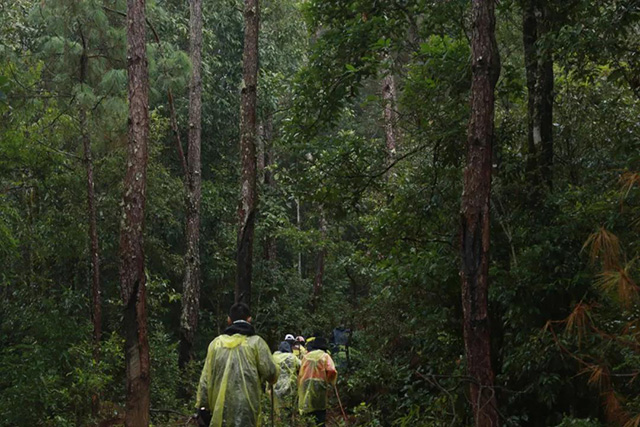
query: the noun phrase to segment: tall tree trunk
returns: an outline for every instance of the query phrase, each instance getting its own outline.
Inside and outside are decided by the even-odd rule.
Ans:
[[[145,39],[145,0],[127,0],[128,79],[129,123],[127,167],[124,184],[123,213],[120,234],[120,272],[121,292],[124,308],[124,320],[126,379],[127,394],[126,403],[125,426],[136,427],[147,426],[149,422],[150,396],[150,375],[146,304],[146,282],[143,243],[144,216],[146,195],[146,173],[148,157],[148,139],[149,131],[148,98],[149,86]]]
[[[539,199],[541,184],[546,185],[549,190],[552,186],[553,144],[553,122],[554,82],[553,61],[551,49],[540,45],[540,39],[548,33],[550,28],[550,12],[545,0],[523,0],[523,41],[528,94],[528,127],[527,150],[527,165],[528,179],[532,188],[531,197],[535,200]]]
[[[241,97],[240,145],[242,169],[241,178],[241,198],[238,211],[239,225],[237,244],[237,265],[235,291],[235,302],[241,301],[250,304],[251,300],[252,260],[255,222],[258,198],[257,189],[256,141],[257,131],[257,88],[258,54],[259,10],[259,0],[245,0],[244,15],[245,28],[244,33],[243,68],[243,83]]]
[[[396,88],[394,74],[389,73],[382,81],[382,92],[384,103],[384,119],[385,137],[387,152],[390,161],[392,161],[396,154],[397,146],[397,135],[396,131],[397,115],[395,108],[396,108]]]
[[[192,72],[189,90],[189,126],[187,156],[188,174],[185,180],[187,187],[186,214],[187,218],[186,229],[186,238],[187,248],[185,258],[185,273],[183,283],[182,306],[180,329],[180,340],[179,363],[180,368],[184,368],[193,358],[193,344],[198,321],[200,293],[200,262],[199,245],[200,223],[201,187],[201,128],[202,82],[201,74],[202,60],[202,0],[190,0],[190,55],[192,66]]]
[[[321,205],[320,209],[319,228],[322,246],[318,252],[316,259],[316,268],[313,285],[312,304],[312,312],[316,312],[322,292],[324,275],[325,265],[325,260],[327,253],[325,243],[327,232],[327,223],[323,208]]]
[[[494,390],[494,375],[491,363],[489,314],[488,309],[488,284],[490,229],[490,200],[492,157],[492,145],[494,134],[494,91],[499,72],[499,55],[495,38],[494,0],[472,0],[472,22],[473,28],[471,44],[472,56],[471,116],[469,124],[461,212],[461,266],[464,339],[468,374],[471,378],[470,393],[476,426],[498,426],[500,422]]]
[[[87,111],[85,107],[80,107],[79,118],[82,137],[83,151],[83,161],[85,166],[87,178],[87,206],[90,246],[90,261],[92,277],[92,312],[93,334],[93,358],[96,365],[100,362],[102,325],[101,298],[100,273],[100,259],[98,235],[94,178],[94,168],[92,156],[90,133],[88,127]],[[81,33],[83,49],[80,60],[80,82],[83,86],[87,81],[89,55],[85,37]],[[94,417],[98,415],[100,406],[100,397],[97,391],[92,396],[92,413]]]

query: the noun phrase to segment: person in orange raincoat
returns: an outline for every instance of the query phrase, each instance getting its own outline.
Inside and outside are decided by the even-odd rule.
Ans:
[[[335,386],[337,378],[337,371],[334,363],[330,355],[326,352],[328,347],[326,339],[322,337],[316,337],[313,341],[308,344],[308,352],[303,358],[298,377],[298,402],[300,414],[312,417],[317,426],[325,426],[326,419],[327,399],[327,395],[330,389]]]

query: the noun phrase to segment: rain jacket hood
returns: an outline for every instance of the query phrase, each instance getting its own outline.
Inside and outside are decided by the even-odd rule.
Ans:
[[[224,334],[229,335],[239,334],[247,336],[252,336],[256,334],[253,325],[246,321],[242,320],[239,320],[234,322],[225,329]]]
[[[314,350],[306,354],[303,359],[298,378],[298,398],[299,410],[302,415],[311,412],[325,410],[327,406],[327,393],[331,386],[336,384],[337,376],[337,372],[331,356],[322,350]]]
[[[265,382],[274,383],[278,377],[279,368],[274,362],[269,349],[265,341],[256,335],[251,325],[243,322],[237,322],[230,326],[225,332],[231,332],[240,329],[248,333],[253,331],[252,335],[237,333],[232,335],[224,334],[217,337],[209,346],[207,356],[198,387],[197,407],[203,407],[212,413],[211,427],[250,427],[258,425],[262,389]]]
[[[285,341],[284,341],[280,343],[278,350],[278,352],[285,353],[291,353],[292,351],[291,347],[289,343]]]

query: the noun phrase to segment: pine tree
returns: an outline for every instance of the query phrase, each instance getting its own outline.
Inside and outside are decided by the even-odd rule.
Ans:
[[[492,159],[492,145],[494,137],[494,90],[500,71],[499,55],[495,35],[494,0],[473,0],[472,5],[473,30],[471,43],[472,57],[471,117],[468,128],[467,153],[461,211],[461,252],[462,302],[464,317],[464,337],[468,374],[471,379],[470,396],[476,426],[500,426],[500,421],[494,387],[494,373],[491,363],[490,338],[490,318],[488,304],[490,225],[490,206]]]
[[[124,309],[125,353],[127,389],[125,423],[127,427],[149,426],[150,395],[150,366],[147,324],[145,260],[143,246],[143,236],[146,194],[146,178],[148,154],[149,120],[148,104],[149,82],[145,40],[146,25],[145,14],[145,0],[127,0],[127,37],[128,45],[127,58],[129,81],[128,91],[129,103],[129,122],[127,168],[124,182],[123,213],[120,235],[120,277],[121,293]]]
[[[257,184],[256,142],[257,134],[257,93],[258,59],[259,13],[259,0],[245,0],[244,15],[245,26],[244,35],[243,68],[243,77],[240,128],[241,176],[241,197],[238,212],[239,225],[237,242],[235,300],[251,304],[252,263],[254,235],[258,201]]]

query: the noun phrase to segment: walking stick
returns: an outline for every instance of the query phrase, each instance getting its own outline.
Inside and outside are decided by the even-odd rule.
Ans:
[[[338,387],[334,384],[333,383],[333,387],[339,404],[343,418],[344,418],[346,424],[348,421],[348,420],[342,404],[341,401],[337,388]]]
[[[271,403],[271,427],[274,427],[274,391],[273,384],[270,384]]]

